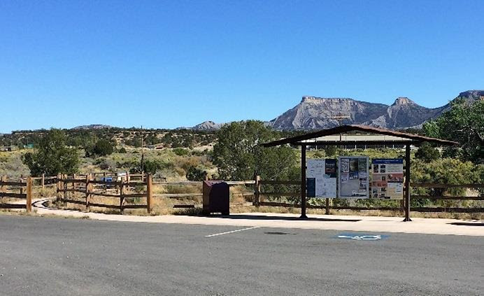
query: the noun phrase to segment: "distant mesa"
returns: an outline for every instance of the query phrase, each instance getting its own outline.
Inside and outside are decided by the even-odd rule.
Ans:
[[[225,124],[214,123],[216,122],[210,121],[206,121],[204,122],[199,124],[193,127],[192,126],[192,130],[201,131],[213,131],[218,130]]]
[[[293,108],[287,111],[269,122],[269,125],[278,130],[306,130],[323,129],[335,127],[341,124],[359,124],[388,129],[402,129],[407,128],[420,127],[427,121],[436,118],[446,111],[450,109],[450,103],[438,108],[427,108],[419,105],[407,97],[398,97],[391,106],[383,104],[360,101],[350,98],[327,98],[311,96],[303,96],[301,102]],[[484,100],[484,90],[470,90],[460,93],[456,99],[462,98],[471,103],[476,100]]]
[[[112,126],[99,124],[92,124],[90,125],[86,125],[78,126],[71,129],[74,130],[93,130],[104,129],[108,129],[112,128]]]
[[[456,100],[464,100],[468,105],[478,100],[484,100],[484,90],[468,90],[461,93],[447,104],[437,108],[429,108],[419,105],[407,97],[397,97],[392,105],[373,103],[342,97],[331,98],[311,96],[303,96],[299,104],[270,121],[264,122],[266,126],[279,130],[312,130],[332,128],[340,125],[357,124],[389,129],[421,128],[424,123],[438,117],[443,113],[450,110],[452,102]],[[196,131],[217,131],[225,125],[231,123],[216,123],[212,121],[206,121],[193,127],[182,127],[177,129],[188,129]],[[97,130],[115,128],[109,125],[97,124],[76,126],[71,130]]]
[[[395,99],[394,103],[390,105],[360,101],[350,98],[331,98],[311,96],[303,96],[301,102],[293,108],[285,112],[269,122],[265,122],[266,126],[272,127],[277,130],[311,130],[331,128],[335,127],[341,124],[359,124],[388,129],[421,128],[424,123],[430,120],[438,117],[444,112],[452,108],[450,103],[438,108],[428,108],[419,105],[407,97],[399,97]],[[470,90],[460,93],[454,100],[463,99],[470,103],[476,100],[484,100],[484,90]],[[192,130],[203,131],[215,131],[221,128],[224,124],[216,123],[212,121],[206,121],[191,128]]]

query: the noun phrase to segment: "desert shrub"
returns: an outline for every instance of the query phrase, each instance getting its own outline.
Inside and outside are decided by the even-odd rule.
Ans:
[[[194,166],[191,166],[188,170],[186,174],[186,176],[187,180],[194,181],[201,181],[205,180],[206,176],[207,176],[207,172]]]
[[[461,146],[460,148],[449,147],[446,152],[446,156],[458,156],[465,161],[471,161],[475,163],[484,163],[484,144],[483,146],[484,122],[483,118],[484,110],[484,100],[477,100],[474,102],[469,102],[462,98],[459,98],[450,103],[452,108],[444,113],[436,119],[428,122],[423,125],[423,130],[427,136],[441,138],[459,142]]]
[[[96,142],[94,146],[87,149],[86,151],[86,155],[89,156],[105,156],[110,155],[114,152],[114,148],[110,141],[103,139],[101,139]]]
[[[466,184],[480,184],[484,182],[484,165],[476,165],[469,161],[464,162],[458,159],[445,158],[433,161],[428,163],[420,161],[414,161],[412,164],[412,177],[411,182],[416,183],[455,184],[453,185]],[[421,195],[440,196],[457,196],[464,195],[466,190],[463,188],[418,188],[413,190],[413,194]],[[418,200],[412,200],[412,206],[424,206],[432,203],[432,201],[427,199],[420,199]],[[443,206],[454,206],[459,203],[456,201],[446,201],[442,200],[434,203]]]
[[[186,149],[180,148],[176,148],[172,150],[174,151],[173,152],[178,156],[185,156],[189,154],[189,151]]]
[[[159,161],[153,160],[146,160],[144,163],[144,171],[147,173],[152,174],[156,174],[158,170],[162,169],[163,166],[162,165]]]
[[[425,143],[421,145],[415,155],[416,158],[422,161],[426,162],[430,162],[436,160],[440,158],[440,152],[430,144],[426,142]]]
[[[335,156],[337,154],[338,148],[335,146],[327,146],[324,150],[326,155],[329,157]]]
[[[260,144],[271,141],[277,138],[278,133],[266,127],[263,122],[257,121],[246,121],[244,122],[235,122],[228,124],[221,128],[217,134],[218,140],[214,147],[212,156],[214,164],[217,166],[220,177],[226,180],[245,180],[253,178],[255,174],[261,175],[263,179],[288,179],[289,170],[297,164],[295,150],[289,147],[264,148]]]
[[[50,176],[56,175],[60,173],[71,174],[76,173],[79,165],[79,158],[77,150],[73,148],[68,148],[66,145],[66,136],[63,131],[56,129],[51,129],[46,135],[42,137],[37,145],[37,149],[34,153],[28,152],[23,156],[22,161],[29,167],[30,171],[33,176],[39,176],[43,174]]]

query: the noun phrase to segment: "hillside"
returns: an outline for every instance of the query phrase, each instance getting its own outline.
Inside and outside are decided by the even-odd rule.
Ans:
[[[177,130],[155,129],[118,128],[112,127],[99,128],[95,127],[93,128],[85,128],[63,129],[67,137],[67,145],[77,147],[85,147],[92,146],[98,139],[105,139],[120,147],[125,146],[138,148],[142,146],[150,148],[185,148],[209,146],[215,141],[215,133],[211,131]],[[46,130],[38,130],[34,131],[17,131],[0,136],[0,148],[13,146],[20,148],[29,144],[35,143],[45,134]]]
[[[419,105],[406,97],[398,97],[393,104],[389,106],[384,104],[359,101],[349,98],[325,98],[305,96],[300,103],[268,123],[277,130],[307,130],[331,128],[340,125],[336,117],[346,117],[341,120],[341,124],[360,124],[389,129],[400,129],[416,127],[420,127],[424,122],[437,117],[450,108],[450,103],[438,108],[427,108]],[[465,99],[470,103],[476,100],[484,98],[484,91],[480,90],[470,90],[459,94],[456,99]]]
[[[394,103],[386,109],[385,113],[377,118],[364,123],[366,125],[383,128],[394,129],[416,127],[421,126],[424,122],[437,117],[446,109],[448,105],[441,107],[432,109],[423,107],[417,104],[411,100],[405,97],[401,97],[396,99]]]

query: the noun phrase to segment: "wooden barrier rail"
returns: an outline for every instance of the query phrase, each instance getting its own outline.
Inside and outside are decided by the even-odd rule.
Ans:
[[[36,186],[48,186],[48,181],[57,186],[58,197],[66,202],[84,205],[89,212],[91,206],[118,209],[122,212],[126,209],[135,209],[146,208],[149,214],[153,210],[153,197],[174,198],[200,197],[204,195],[200,192],[194,193],[175,193],[153,194],[153,186],[200,186],[202,181],[153,182],[152,176],[139,174],[139,182],[130,178],[134,175],[120,178],[103,173],[101,179],[95,178],[93,174],[68,176],[62,175],[51,177],[44,176],[23,178],[19,180],[9,180],[5,177],[0,178],[0,199],[7,198],[25,200],[25,203],[5,204],[0,204],[0,208],[24,208],[29,212],[31,211],[32,191],[34,184],[41,184]],[[242,181],[227,181],[230,186],[253,186],[253,193],[240,193],[244,196],[254,195],[253,205],[261,206],[300,207],[299,202],[293,203],[270,202],[260,199],[271,196],[288,197],[294,197],[296,201],[300,196],[299,187],[301,181],[273,180],[262,180],[257,175],[254,180]],[[306,204],[308,208],[316,208],[325,209],[328,214],[331,209],[338,210],[379,210],[402,211],[402,206],[395,207],[391,206],[355,206],[333,205],[328,198],[325,203],[321,205]],[[428,212],[446,212],[467,213],[484,212],[482,207],[473,208],[443,207],[437,203],[433,207],[413,206],[411,211]],[[410,197],[414,200],[449,201],[484,201],[484,196],[450,196],[420,195],[415,194]],[[444,184],[422,183],[410,183],[411,188],[440,189],[470,188],[475,189],[484,188],[484,184]],[[91,199],[96,196],[119,199],[119,205],[113,205],[94,203]],[[262,191],[263,186],[286,186],[288,192],[277,192],[277,187],[271,187],[273,190]],[[132,199],[146,198],[146,204],[132,204]],[[140,193],[131,191],[141,186],[147,187],[144,191]],[[81,200],[72,199],[76,194],[81,196]],[[112,181],[106,179],[110,177]]]
[[[262,185],[300,185],[301,181],[287,181],[261,180],[259,176],[256,176],[254,182],[254,200],[253,205],[258,206],[295,207],[301,207],[300,203],[286,203],[262,201],[261,197],[273,196],[284,197],[293,197],[298,198],[301,192],[266,192],[262,191]],[[403,210],[402,204],[400,207],[394,207],[372,206],[367,207],[357,206],[332,206],[328,197],[325,204],[325,205],[318,206],[307,204],[307,208],[320,209],[325,209],[327,214],[329,214],[331,209],[340,210],[378,210],[401,211]],[[449,201],[451,200],[464,201],[484,201],[484,196],[480,195],[481,196],[443,196],[421,195],[412,195],[410,199],[417,200]],[[468,213],[475,213],[484,212],[484,208],[471,208],[419,207],[411,207],[411,211],[424,212],[445,212]],[[484,184],[445,184],[423,183],[412,183],[409,185],[413,188],[439,188],[443,189],[458,188],[468,188],[477,189],[484,188]],[[369,199],[372,200],[380,200],[378,199]]]
[[[45,187],[51,187],[55,186],[57,181],[57,177],[55,176],[45,176],[45,174],[41,174],[43,175],[39,177],[32,177],[33,184],[34,188],[35,186],[39,186],[43,189],[45,189]],[[37,181],[40,184],[36,185]]]
[[[203,196],[203,193],[179,193],[177,194],[155,194],[154,197],[163,197],[172,198],[177,199],[175,198],[192,197],[199,197]]]
[[[472,188],[476,189],[480,188],[484,188],[484,184],[445,184],[425,183],[412,183],[411,182],[410,187],[419,188]]]
[[[26,209],[27,213],[32,211],[32,194],[33,180],[30,176],[24,181],[22,180],[17,182],[9,181],[6,176],[2,176],[0,179],[0,208],[9,209]],[[2,198],[19,199],[25,199],[25,203],[16,203],[14,204],[1,202]],[[19,193],[12,192],[12,190],[19,190]]]
[[[108,181],[104,176],[102,180],[96,180],[94,175],[80,176],[71,176],[59,175],[57,178],[57,190],[59,199],[67,203],[85,205],[86,210],[90,212],[90,207],[100,207],[120,210],[121,214],[126,209],[136,209],[145,208],[148,213],[152,213],[153,203],[152,175],[146,175],[146,182],[130,182],[129,179],[125,181]],[[114,205],[95,203],[90,200],[95,196],[114,198],[119,199],[119,205]],[[126,204],[126,199],[146,198],[146,205],[142,205]],[[130,189],[135,186],[146,186],[146,190],[142,193],[130,193]],[[82,194],[82,200],[73,199],[75,193]],[[113,189],[117,193],[110,193],[106,191]],[[105,191],[99,191],[99,186]]]
[[[180,198],[199,197],[203,196],[202,189],[202,181],[160,181],[154,182],[152,176],[141,174],[128,174],[121,177],[117,175],[112,176],[106,173],[98,173],[94,174],[65,176],[67,175],[61,175],[57,176],[57,190],[59,199],[69,203],[85,205],[87,211],[92,206],[118,209],[122,212],[124,209],[137,208],[148,208],[150,213],[153,206],[153,198],[166,198],[175,199]],[[159,186],[200,186],[200,192],[192,193],[172,193],[152,194],[154,185]],[[110,205],[94,204],[91,200],[92,197],[102,197],[119,199],[119,205]],[[244,181],[226,181],[231,186],[250,186],[254,185],[254,180],[248,180]],[[147,200],[147,205],[134,205],[125,202],[137,198],[141,198],[148,197],[148,192],[150,196]],[[131,189],[139,187],[140,186],[146,186],[146,191],[142,193],[130,193]],[[82,194],[82,199],[75,200],[69,196],[75,194]],[[252,195],[252,193],[247,193],[242,196]],[[116,190],[116,193],[108,191],[112,190]],[[104,192],[99,190],[104,188]]]

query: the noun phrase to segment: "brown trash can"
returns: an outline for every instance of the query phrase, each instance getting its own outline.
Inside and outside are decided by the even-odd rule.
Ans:
[[[203,181],[203,215],[209,215],[212,213],[220,213],[223,215],[230,215],[230,192],[229,185],[223,181]]]

